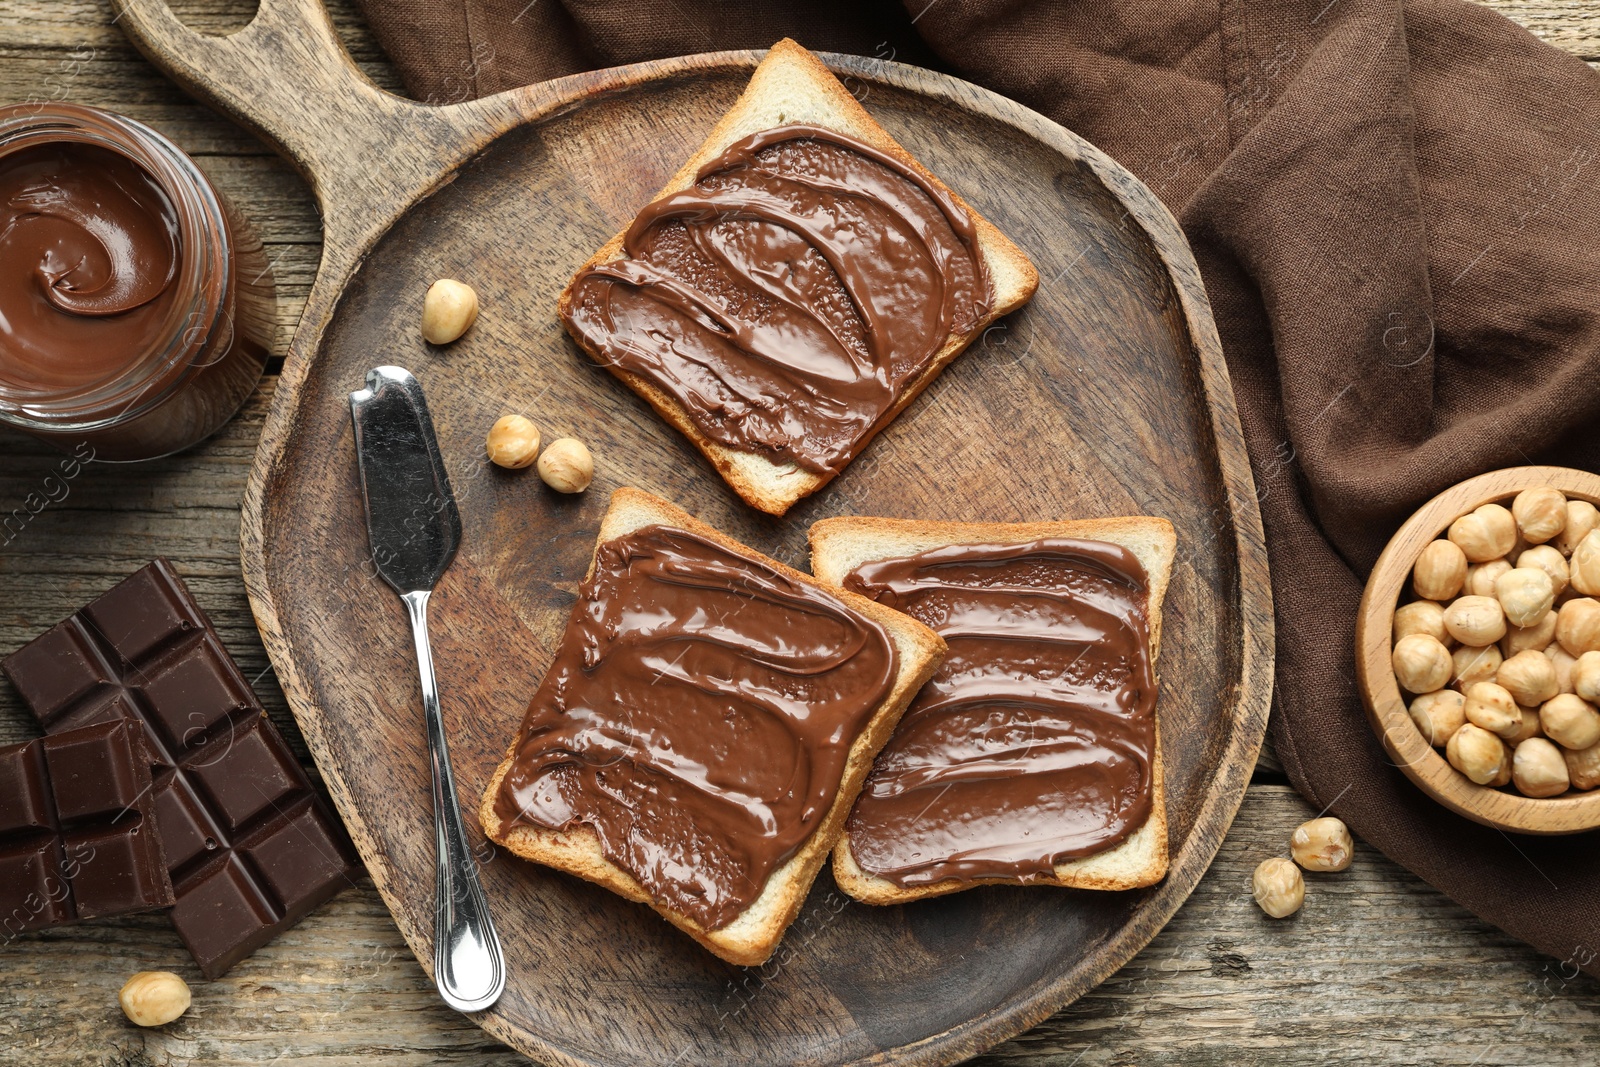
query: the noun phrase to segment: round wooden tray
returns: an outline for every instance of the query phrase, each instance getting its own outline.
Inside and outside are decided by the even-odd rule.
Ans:
[[[321,771],[397,924],[426,969],[432,957],[433,834],[417,685],[401,606],[367,568],[346,395],[375,363],[405,364],[423,381],[464,520],[464,548],[433,599],[432,632],[462,804],[470,812],[512,735],[564,623],[610,488],[630,483],[668,498],[739,539],[802,567],[809,522],[836,513],[1015,521],[1132,513],[1169,516],[1178,529],[1180,556],[1167,602],[1160,705],[1173,862],[1162,884],[1126,894],[990,887],[899,908],[851,904],[824,873],[771,964],[748,971],[721,963],[648,911],[593,886],[483,848],[482,873],[509,960],[506,995],[474,1022],[543,1062],[741,1064],[948,1063],[970,1056],[1057,1011],[1120,967],[1164,925],[1205,871],[1244,793],[1264,730],[1271,683],[1272,619],[1259,515],[1228,379],[1195,265],[1176,223],[1146,189],[1094,147],[1019,105],[945,76],[862,58],[823,57],[890,132],[1031,254],[1045,279],[1031,306],[990,330],[829,487],[778,521],[744,507],[685,441],[567,340],[554,315],[555,296],[573,270],[646,202],[736,98],[761,54],[744,52],[687,57],[576,76],[469,103],[429,108],[379,92],[354,71],[315,0],[266,0],[253,24],[227,39],[191,33],[157,0],[118,0],[121,24],[150,58],[191,91],[263,136],[308,174],[325,216],[324,260],[284,366],[245,499],[241,547],[251,602],[274,666]],[[508,411],[526,411],[551,437],[575,433],[594,447],[600,475],[587,495],[565,499],[483,461],[483,432]],[[468,337],[444,350],[423,345],[416,328],[426,285],[448,275],[476,286],[484,311]]]
[[[1600,827],[1600,790],[1585,793],[1573,791],[1551,798],[1533,798],[1477,784],[1454,770],[1413,724],[1394,675],[1391,656],[1393,617],[1421,548],[1443,535],[1453,520],[1488,502],[1505,502],[1525,488],[1551,484],[1571,497],[1600,505],[1600,477],[1582,470],[1545,466],[1527,466],[1490,472],[1464,481],[1433,498],[1401,526],[1375,563],[1360,603],[1356,627],[1358,681],[1371,724],[1396,765],[1429,796],[1464,817],[1505,831],[1544,835],[1572,834]]]

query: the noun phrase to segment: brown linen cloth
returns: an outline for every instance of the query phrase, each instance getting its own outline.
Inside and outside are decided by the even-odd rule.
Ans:
[[[1180,217],[1205,276],[1239,403],[1266,527],[1280,635],[1273,740],[1292,781],[1313,805],[1341,815],[1359,836],[1492,923],[1572,966],[1600,974],[1600,837],[1514,838],[1456,817],[1422,796],[1386,759],[1363,718],[1353,673],[1353,619],[1365,574],[1397,524],[1430,496],[1465,477],[1500,467],[1545,461],[1600,471],[1600,90],[1600,74],[1482,7],[1456,0],[1087,1],[965,0],[740,4],[701,0],[360,0],[414,93],[425,100],[477,95],[593,67],[716,49],[766,46],[786,34],[809,46],[935,65],[1012,97],[1088,138],[1138,174]]]

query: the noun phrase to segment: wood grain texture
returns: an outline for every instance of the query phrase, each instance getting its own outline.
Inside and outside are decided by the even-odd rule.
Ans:
[[[1512,498],[1524,489],[1551,484],[1570,498],[1600,505],[1600,476],[1584,471],[1548,466],[1524,466],[1486,473],[1453,486],[1429,501],[1401,526],[1375,563],[1362,598],[1355,627],[1358,681],[1370,722],[1395,763],[1419,788],[1458,814],[1501,830],[1527,834],[1556,835],[1577,833],[1600,826],[1600,793],[1571,790],[1557,797],[1531,798],[1512,791],[1477,785],[1453,769],[1413,724],[1395,677],[1391,654],[1394,614],[1402,591],[1408,590],[1416,558],[1428,543],[1444,536],[1452,521],[1486,503],[1501,503],[1509,508]]]
[[[1167,929],[1113,980],[979,1062],[1044,1064],[1393,1062],[1515,1064],[1582,1062],[1600,1036],[1595,984],[1480,923],[1423,884],[1364,848],[1352,872],[1317,878],[1303,919],[1269,923],[1240,898],[1251,868],[1310,813],[1274,780],[1269,752],[1213,869]],[[152,918],[93,924],[0,946],[11,980],[0,986],[0,1061],[49,1064],[369,1063],[511,1064],[525,1061],[440,1004],[372,888],[347,893],[219,983],[201,983],[167,926]],[[215,440],[185,455],[132,469],[89,469],[60,501],[46,502],[55,456],[21,438],[0,435],[0,513],[27,512],[25,532],[0,544],[0,655],[9,651],[157,553],[175,559],[287,737],[305,754],[252,623],[238,571],[238,504],[273,384],[271,376],[244,413]],[[275,256],[280,292],[278,353],[284,352],[320,256],[319,224],[308,190],[289,166],[240,129],[192,101],[133,52],[102,5],[86,0],[15,0],[0,7],[0,99],[64,98],[113,108],[155,125],[184,146],[261,228]],[[174,967],[196,982],[196,1010],[169,1032],[139,1033],[121,1019],[111,998],[126,975],[143,966]],[[1584,58],[1600,56],[1594,7],[1583,0],[1492,4]],[[388,88],[398,84],[346,3],[334,2],[331,11],[361,68]],[[239,26],[249,17],[247,0],[185,0],[184,18],[214,29]],[[10,688],[0,685],[0,742],[35,735]]]

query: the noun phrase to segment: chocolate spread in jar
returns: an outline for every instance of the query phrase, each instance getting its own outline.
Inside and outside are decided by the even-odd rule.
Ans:
[[[506,828],[518,822],[553,830],[586,825],[598,835],[606,858],[635,878],[656,899],[712,930],[727,925],[759,897],[769,876],[799,850],[834,802],[849,750],[894,683],[897,656],[886,630],[834,596],[680,528],[652,525],[601,544],[555,658],[526,714],[511,767],[496,798],[495,809]]]
[[[66,141],[19,150],[0,158],[0,383],[13,397],[86,389],[115,376],[170,335],[180,252],[176,211],[153,177],[125,155],[94,145]]]
[[[992,306],[992,289],[971,216],[949,193],[900,160],[847,135],[811,126],[789,125],[743,138],[701,169],[692,187],[647,204],[624,235],[625,258],[587,268],[576,277],[561,313],[568,328],[611,369],[644,379],[672,398],[706,437],[739,451],[752,451],[817,472],[838,472],[871,437],[885,415],[950,338],[974,329]]]
[[[1156,687],[1149,654],[1147,574],[1134,554],[1119,545],[1068,537],[1012,545],[956,545],[863,565],[846,578],[845,586],[916,618],[946,638],[949,654],[913,702],[877,761],[846,825],[852,852],[862,869],[905,888],[951,879],[1027,879],[1050,874],[1056,863],[1110,849],[1144,823],[1150,811]]]

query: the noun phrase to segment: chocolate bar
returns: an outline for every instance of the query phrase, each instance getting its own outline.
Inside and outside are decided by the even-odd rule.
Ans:
[[[361,868],[341,825],[316,792],[215,633],[215,629],[166,560],[157,559],[3,661],[1,666],[48,734],[102,722],[128,721],[141,724],[152,767],[155,817],[176,897],[171,920],[205,976],[216,978],[354,880]]]
[[[110,722],[0,748],[0,927],[7,938],[23,931],[91,918],[146,911],[173,905],[174,893],[154,824],[150,769],[136,723]]]

